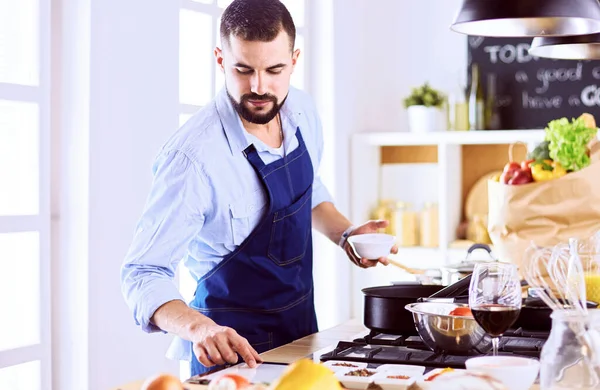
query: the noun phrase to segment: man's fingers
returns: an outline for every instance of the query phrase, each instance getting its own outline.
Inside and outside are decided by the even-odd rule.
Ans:
[[[213,362],[208,359],[208,355],[206,351],[202,345],[196,343],[194,346],[194,352],[198,360],[203,366],[207,367],[211,367],[215,365]]]
[[[384,228],[388,226],[389,225],[389,221],[385,220],[375,220],[377,221],[372,221],[376,226],[378,228]]]
[[[382,257],[377,260],[384,265],[389,265],[389,261],[386,257]]]
[[[235,350],[239,353],[242,358],[250,368],[254,368],[256,364],[262,362],[255,349],[250,345],[246,339],[238,335],[238,336],[232,339],[232,345]]]
[[[212,339],[207,339],[204,344],[204,347],[211,361],[216,364],[221,365],[225,363],[225,362],[222,357],[220,352],[215,343]]]
[[[235,364],[238,362],[238,357],[231,345],[229,338],[224,337],[218,341],[217,346],[224,361],[228,363]]]
[[[399,249],[397,245],[394,245],[391,250],[391,253],[396,254],[398,253]]]
[[[378,260],[371,260],[364,258],[361,259],[361,264],[366,267],[371,267],[376,266],[376,265],[378,262]]]

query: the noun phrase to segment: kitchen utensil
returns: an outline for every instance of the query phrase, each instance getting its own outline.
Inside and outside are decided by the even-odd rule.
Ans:
[[[463,304],[429,301],[431,302],[419,302],[406,305],[406,310],[412,313],[414,323],[423,342],[434,352],[442,352],[454,354],[468,354],[473,353],[486,354],[492,347],[492,340],[475,320],[472,316],[454,316],[448,314],[453,310],[459,307],[468,308],[468,304]]]
[[[535,381],[538,375],[540,367],[540,362],[536,359],[513,356],[481,356],[468,359],[465,363],[467,370],[479,371],[491,376],[504,384],[509,390],[529,390]]]
[[[444,286],[436,285],[416,285],[411,283],[404,285],[396,285],[371,287],[363,289],[364,297],[364,325],[371,330],[387,334],[410,335],[417,335],[411,313],[405,310],[405,305],[416,302],[418,298],[427,297],[442,289]]]
[[[528,297],[523,299],[522,304],[521,311],[517,321],[513,324],[513,328],[522,328],[531,331],[541,331],[546,332],[551,330],[552,322],[551,315],[554,311],[538,297]],[[594,309],[598,307],[598,303],[589,301],[587,301],[587,309]],[[559,302],[562,304],[566,304],[566,302]]]
[[[401,269],[402,269],[407,272],[416,275],[422,275],[426,273],[426,270],[416,269],[410,268],[395,260],[388,258],[389,264],[390,264]]]
[[[481,176],[473,185],[468,192],[465,201],[465,216],[468,221],[472,220],[474,216],[480,214],[487,215],[488,211],[488,195],[487,191],[488,187],[488,181],[497,175],[501,175],[503,171],[499,170],[497,171],[493,171]]]
[[[445,283],[446,284],[450,285],[472,273],[475,265],[482,261],[470,261],[472,254],[476,249],[487,251],[490,261],[497,261],[492,254],[491,247],[485,244],[477,243],[472,245],[468,248],[466,256],[463,261],[446,266],[442,266],[442,278]]]
[[[357,254],[362,258],[373,260],[388,256],[394,244],[395,238],[394,236],[388,234],[378,233],[374,233],[370,234],[359,234],[348,237],[348,241],[354,248]]]

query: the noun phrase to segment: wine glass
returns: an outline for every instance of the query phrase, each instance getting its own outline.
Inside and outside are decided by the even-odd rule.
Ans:
[[[515,323],[521,311],[522,301],[520,280],[516,265],[507,263],[495,262],[486,262],[475,265],[469,287],[469,306],[476,321],[492,338],[493,356],[497,356],[500,337]]]

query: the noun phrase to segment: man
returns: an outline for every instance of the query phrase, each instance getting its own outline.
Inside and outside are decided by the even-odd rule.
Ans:
[[[161,331],[177,335],[179,342],[178,358],[191,360],[193,375],[205,372],[208,367],[238,362],[238,353],[251,368],[260,360],[258,353],[287,343],[317,331],[313,294],[312,265],[312,227],[344,248],[353,262],[362,267],[371,267],[379,262],[387,264],[387,259],[369,260],[357,258],[346,239],[349,235],[371,233],[387,225],[387,221],[372,221],[355,228],[336,208],[317,174],[323,147],[321,124],[315,108],[306,94],[290,87],[290,77],[300,54],[294,47],[295,28],[288,10],[277,0],[235,0],[224,12],[221,22],[222,49],[215,50],[217,64],[225,76],[225,87],[211,103],[196,114],[165,143],[155,162],[152,189],[122,269],[123,294],[137,321],[146,332]],[[182,300],[173,279],[177,265],[182,258],[198,283],[194,299],[188,306]]]

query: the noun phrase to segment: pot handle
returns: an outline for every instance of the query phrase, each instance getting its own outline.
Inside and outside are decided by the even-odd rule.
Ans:
[[[470,274],[455,283],[446,287],[428,297],[431,298],[448,298],[452,297],[452,298],[468,294],[468,291],[472,275]]]
[[[475,243],[477,244],[473,244],[467,251],[467,254],[465,260],[466,261],[468,260],[472,252],[478,249],[480,249],[485,250],[493,261],[497,261],[498,260],[493,257],[491,248],[486,244],[479,243]]]

